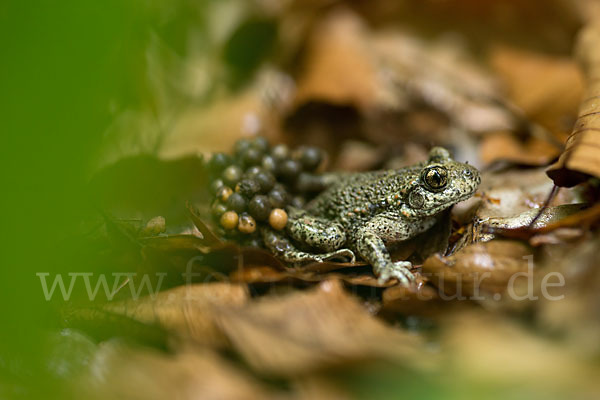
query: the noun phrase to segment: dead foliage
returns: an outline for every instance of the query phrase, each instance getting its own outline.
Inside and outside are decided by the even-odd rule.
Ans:
[[[596,50],[600,42],[600,28],[597,21],[593,21],[580,33],[576,56],[583,69],[586,79],[586,89],[579,110],[578,116],[570,136],[567,139],[565,149],[558,161],[548,169],[548,175],[560,186],[572,186],[582,181],[585,175],[600,176],[600,159],[598,155],[598,148],[600,144],[600,59]]]
[[[155,108],[121,112],[105,136],[91,183],[99,216],[85,237],[94,252],[85,262],[105,274],[124,269],[133,276],[116,288],[113,300],[69,304],[63,323],[91,336],[85,361],[71,361],[68,377],[81,398],[378,398],[415,397],[498,398],[516,394],[530,398],[593,398],[597,393],[600,276],[597,271],[600,161],[600,22],[586,1],[480,2],[470,0],[409,2],[258,1],[242,6],[240,2],[214,2],[206,11],[212,22],[206,26],[182,25],[189,36],[188,50],[164,56],[161,43],[147,51],[156,93]],[[265,250],[226,240],[211,213],[211,195],[203,160],[213,151],[229,152],[237,139],[260,133],[274,143],[319,145],[328,153],[327,167],[348,172],[400,167],[424,160],[432,145],[447,146],[457,160],[468,161],[483,172],[478,194],[447,211],[433,229],[390,250],[394,260],[411,260],[416,281],[406,288],[394,280],[381,284],[366,263],[328,262],[289,266]],[[128,295],[128,285],[156,272],[167,274],[159,291]],[[270,46],[247,72],[231,53],[237,45],[248,54]],[[567,50],[576,42],[575,55]]]

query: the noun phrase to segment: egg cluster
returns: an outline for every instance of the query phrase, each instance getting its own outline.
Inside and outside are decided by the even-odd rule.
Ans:
[[[287,222],[286,206],[302,207],[308,195],[315,190],[315,172],[323,160],[323,151],[314,147],[303,146],[292,151],[286,145],[280,144],[273,146],[262,136],[251,139],[240,139],[235,144],[233,154],[215,153],[206,164],[211,178],[211,188],[215,197],[212,206],[212,214],[222,228],[225,235],[232,236],[241,234],[247,238],[254,237],[259,224],[267,224],[277,230],[283,229]]]

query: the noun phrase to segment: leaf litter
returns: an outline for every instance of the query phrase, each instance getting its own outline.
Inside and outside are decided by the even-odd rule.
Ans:
[[[65,309],[65,324],[95,337],[89,365],[75,372],[67,367],[77,393],[94,398],[361,398],[390,398],[413,394],[492,398],[517,392],[533,398],[589,397],[598,391],[598,276],[595,257],[598,249],[598,146],[594,145],[598,105],[597,14],[590,13],[575,24],[569,18],[587,7],[584,0],[575,6],[558,0],[521,5],[507,1],[505,10],[519,20],[530,18],[533,9],[571,10],[549,16],[534,25],[545,29],[525,43],[501,34],[502,19],[493,5],[459,1],[451,11],[433,1],[423,9],[384,6],[382,1],[374,1],[367,12],[359,5],[318,1],[275,6],[260,0],[255,11],[280,23],[274,54],[266,56],[241,88],[228,81],[225,73],[197,93],[179,83],[159,90],[178,92],[159,98],[163,114],[156,118],[146,109],[121,115],[110,130],[92,182],[106,227],[94,239],[108,259],[139,273],[168,271],[169,277],[160,292],[130,299],[123,287],[114,299]],[[265,251],[223,241],[209,216],[206,176],[198,172],[204,154],[230,149],[236,139],[260,133],[277,143],[320,145],[329,153],[329,164],[350,172],[410,164],[421,159],[433,143],[449,147],[457,158],[473,162],[484,174],[478,196],[455,206],[435,229],[392,250],[395,260],[412,260],[417,282],[405,288],[392,281],[381,285],[365,263],[324,262],[298,267],[287,266]],[[181,65],[206,70],[206,60],[190,57],[177,62],[176,71],[161,71],[172,83],[181,80]],[[432,36],[435,29],[448,29],[435,13],[458,15],[459,9],[466,17],[446,35]],[[573,25],[584,26],[573,57],[558,43],[572,43]],[[550,296],[544,295],[544,283],[557,272],[567,283],[550,287]],[[247,21],[252,15],[241,9],[233,24]],[[226,60],[219,60],[207,70],[227,70]],[[476,38],[471,33],[484,23],[490,28]],[[405,30],[388,21],[404,17]],[[538,300],[514,300],[531,294]],[[121,187],[133,186],[131,197]],[[119,129],[129,133],[119,138]]]

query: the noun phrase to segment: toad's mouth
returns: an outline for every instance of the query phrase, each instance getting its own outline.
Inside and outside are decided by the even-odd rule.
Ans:
[[[477,189],[476,187],[472,192],[466,193],[456,199],[449,201],[442,206],[443,210],[444,209],[448,208],[456,204],[469,199],[470,198],[474,195]]]

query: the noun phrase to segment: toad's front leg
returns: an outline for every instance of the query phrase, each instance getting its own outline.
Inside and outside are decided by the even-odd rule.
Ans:
[[[357,234],[356,245],[356,249],[362,258],[371,264],[374,272],[378,277],[379,283],[385,283],[391,278],[397,278],[402,285],[407,286],[415,279],[409,268],[413,265],[409,261],[403,261],[393,262],[382,239],[372,232],[367,230],[362,230]]]
[[[408,235],[398,230],[397,219],[395,221],[395,225],[388,225],[391,216],[383,215],[375,218],[357,231],[355,235],[355,246],[357,251],[361,257],[372,265],[374,273],[378,276],[380,283],[385,283],[391,278],[397,278],[402,285],[408,286],[410,282],[414,280],[414,276],[410,271],[411,263],[407,261],[403,261],[393,262],[382,237],[392,238],[396,240],[406,239]]]

